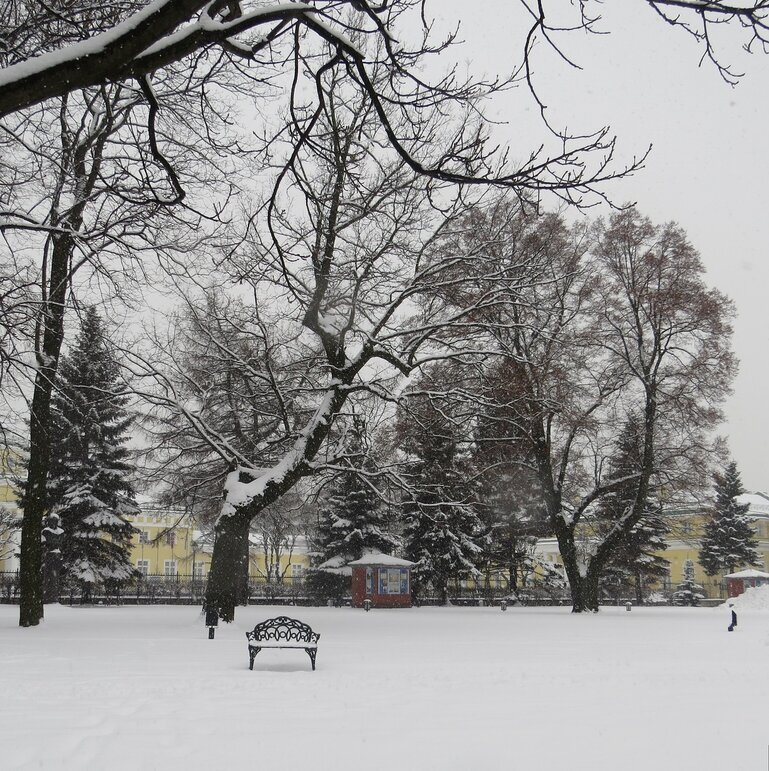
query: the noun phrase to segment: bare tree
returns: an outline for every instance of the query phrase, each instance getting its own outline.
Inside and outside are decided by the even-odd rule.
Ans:
[[[576,612],[597,609],[600,576],[615,550],[644,515],[652,477],[668,497],[706,468],[706,449],[712,441],[709,433],[720,418],[720,406],[735,370],[730,347],[732,305],[723,295],[704,286],[700,257],[675,225],[655,226],[632,209],[613,215],[607,224],[570,230],[556,215],[512,217],[505,238],[486,229],[501,217],[497,206],[485,212],[476,211],[472,239],[482,243],[506,280],[496,280],[500,300],[477,318],[477,334],[491,338],[507,375],[507,390],[480,389],[475,397],[481,412],[496,412],[505,427],[497,441],[523,443],[524,449],[511,459],[534,477],[553,534],[557,537]],[[619,429],[628,415],[641,413],[641,460],[631,478],[608,474],[608,465]],[[578,546],[597,504],[606,496],[630,486],[634,491],[631,502],[606,530],[594,532],[586,550]],[[455,303],[457,297],[445,295],[444,302]],[[478,291],[481,281],[465,291]]]
[[[100,83],[142,76],[212,49],[220,49],[223,54],[263,64],[277,45],[306,31],[324,40],[348,60],[365,84],[365,57],[349,40],[349,11],[357,12],[369,35],[380,35],[394,72],[406,68],[412,58],[395,44],[394,23],[409,5],[421,9],[421,2],[372,3],[365,0],[347,0],[334,4],[308,3],[290,7],[276,3],[253,7],[241,0],[159,0],[145,5],[115,2],[104,4],[110,14],[111,28],[90,38],[89,18],[84,20],[79,8],[36,9],[35,15],[24,13],[27,2],[5,3],[3,49],[14,64],[0,78],[0,116],[28,107],[46,99]],[[723,65],[713,47],[713,29],[723,23],[742,26],[748,37],[746,47],[765,51],[769,38],[769,14],[765,0],[752,0],[738,4],[724,0],[643,0],[667,23],[683,29],[703,44],[705,54],[728,79],[734,77],[727,65]],[[553,47],[558,33],[570,30],[561,21],[551,23],[546,3],[520,3],[533,21],[526,39],[525,62],[538,39]],[[579,0],[579,19],[570,28],[594,31],[600,19],[600,4],[594,0]],[[26,45],[31,38],[37,43],[37,50]],[[68,24],[51,24],[63,18]]]
[[[11,263],[25,266],[25,274],[35,281],[33,323],[32,360],[17,355],[11,363],[18,380],[25,375],[34,383],[30,400],[29,459],[22,541],[20,624],[33,626],[42,616],[39,574],[41,525],[46,503],[45,491],[49,462],[50,401],[56,385],[59,358],[64,340],[66,312],[77,295],[77,281],[82,281],[85,293],[124,294],[129,278],[143,275],[140,257],[147,253],[171,254],[201,240],[190,226],[200,225],[204,215],[187,211],[187,216],[171,213],[170,206],[178,202],[174,186],[180,178],[213,188],[212,179],[198,166],[192,178],[181,160],[171,176],[164,166],[154,165],[150,154],[120,157],[125,145],[143,125],[143,94],[120,85],[65,95],[54,112],[49,104],[28,114],[19,114],[2,126],[7,143],[15,150],[15,170],[36,180],[26,185],[0,183],[8,209],[2,226]],[[177,125],[176,134],[180,141],[190,134]],[[188,229],[183,236],[179,226],[183,220]]]
[[[27,379],[25,363],[34,335],[35,320],[38,310],[37,284],[32,267],[26,260],[7,253],[3,249],[0,253],[0,398],[3,406],[0,421],[0,453],[7,450],[10,445],[20,446],[23,442],[23,395]]]
[[[412,170],[446,181],[505,185],[533,197],[548,191],[569,200],[579,200],[604,182],[641,164],[637,160],[622,169],[613,168],[614,142],[606,128],[591,136],[557,136],[549,152],[541,146],[519,164],[507,163],[506,158],[485,146],[481,135],[466,137],[471,147],[462,147],[454,158],[435,163],[421,142],[397,128],[402,121],[417,122],[430,111],[444,112],[451,104],[473,101],[478,111],[478,100],[517,79],[518,70],[502,83],[460,79],[455,69],[431,84],[420,78],[417,64],[427,54],[443,53],[455,40],[455,34],[435,43],[420,0],[399,0],[378,5],[362,0],[343,0],[333,3],[251,5],[237,0],[182,1],[156,0],[137,11],[115,4],[116,22],[111,29],[88,38],[89,28],[75,11],[61,12],[84,37],[77,41],[55,29],[40,43],[49,51],[31,59],[28,51],[0,74],[0,117],[75,90],[106,82],[139,81],[152,108],[149,122],[164,103],[162,83],[154,82],[165,69],[184,62],[206,71],[225,60],[234,72],[248,71],[252,77],[266,83],[284,77],[291,110],[301,101],[302,81],[312,89],[319,73],[340,69],[361,94],[365,94],[385,131],[386,141]],[[375,73],[384,67],[392,77],[378,79]],[[154,157],[163,164],[162,154],[153,146]],[[12,34],[7,47],[15,51],[16,43]],[[408,34],[417,25],[418,35]]]
[[[575,537],[580,521],[593,502],[609,491],[601,485],[598,461],[602,441],[601,430],[628,378],[624,371],[594,343],[598,278],[587,259],[588,245],[584,228],[570,230],[560,216],[552,215],[541,217],[513,216],[503,237],[490,238],[484,225],[498,220],[503,202],[484,217],[479,211],[475,238],[483,239],[506,279],[500,287],[501,301],[484,317],[485,329],[503,360],[512,394],[501,393],[507,437],[517,437],[526,447],[516,460],[535,477],[550,530],[557,536],[569,580],[575,588],[575,609],[581,610],[579,556]],[[494,392],[487,392],[486,399],[493,405]],[[527,266],[527,274],[519,275],[521,265]]]
[[[295,490],[281,498],[279,502],[267,508],[252,526],[252,538],[255,537],[262,549],[265,565],[265,577],[269,583],[283,584],[288,574],[294,553],[302,546],[306,547],[306,539],[309,526],[307,506],[301,495],[292,494]]]
[[[707,287],[702,278],[704,270],[700,258],[681,228],[671,223],[657,227],[632,208],[612,216],[606,226],[599,225],[596,256],[606,282],[601,343],[612,358],[620,362],[628,374],[629,398],[636,401],[643,417],[639,438],[640,460],[634,500],[629,502],[623,515],[619,516],[594,550],[584,576],[587,609],[597,610],[597,580],[611,554],[643,517],[651,491],[652,476],[670,490],[680,489],[680,475],[703,461],[701,450],[707,446],[708,434],[722,418],[721,408],[737,369],[731,347],[733,304],[721,292]]]
[[[735,85],[743,75],[734,69],[723,49],[734,45],[734,33],[724,38],[724,33],[742,32],[742,48],[748,52],[769,53],[769,9],[765,0],[747,0],[743,2],[732,2],[728,0],[638,0],[642,4],[646,4],[664,23],[693,37],[702,50],[701,61],[709,61],[728,84]],[[556,52],[558,56],[572,66],[577,66],[564,51],[561,42],[565,36],[578,31],[604,35],[608,30],[602,26],[602,0],[582,0],[568,7],[544,0],[535,4],[523,1],[531,20],[526,39],[524,59],[527,78],[530,86],[536,92],[531,75],[531,60],[534,49],[539,45]]]
[[[370,101],[359,100],[341,75],[331,70],[322,78],[322,115],[307,113],[299,134],[271,146],[280,170],[275,190],[254,217],[249,239],[223,265],[232,278],[252,287],[254,317],[287,331],[286,344],[280,347],[289,363],[281,368],[287,374],[294,367],[301,377],[276,380],[275,405],[296,405],[292,412],[273,422],[262,443],[244,453],[200,411],[179,410],[175,395],[163,396],[167,407],[185,417],[229,465],[206,602],[228,621],[234,616],[236,572],[251,522],[300,480],[327,468],[344,469],[343,421],[338,420],[348,402],[371,397],[392,399],[394,381],[427,360],[447,357],[464,348],[459,336],[448,331],[452,325],[470,327],[476,310],[491,299],[491,293],[473,296],[471,307],[451,309],[429,299],[435,288],[456,286],[463,281],[456,258],[447,258],[444,246],[468,226],[459,215],[465,205],[464,193],[415,174],[396,152],[386,150],[387,136]],[[443,122],[441,151],[451,158],[464,147],[467,127],[461,120],[455,128]],[[438,153],[436,118],[402,125],[402,130],[415,132]],[[146,375],[158,379],[153,367],[137,363]],[[276,155],[280,149],[288,156],[288,162]],[[472,249],[462,259],[473,260]]]
[[[129,354],[136,372],[145,377],[151,374],[152,388],[135,388],[151,407],[144,422],[151,449],[149,456],[150,482],[162,486],[164,500],[176,504],[182,502],[191,509],[201,526],[212,529],[221,511],[222,489],[230,471],[239,466],[266,468],[276,463],[286,450],[293,427],[309,415],[304,393],[310,385],[308,374],[317,363],[317,352],[297,338],[296,332],[283,330],[276,316],[267,315],[259,302],[250,307],[242,298],[229,296],[219,288],[203,288],[182,298],[182,309],[172,317],[164,338],[156,328],[153,348],[143,357],[135,350]],[[237,571],[237,599],[245,601],[249,568],[249,528],[239,531],[239,550],[232,567]],[[282,541],[281,508],[272,508],[274,528],[260,522],[256,532],[265,540],[266,554],[273,554]]]
[[[132,356],[148,372],[155,365],[154,391],[140,392],[153,407],[144,423],[151,449],[149,482],[166,486],[169,499],[194,500],[195,513],[202,523],[211,525],[220,512],[222,487],[233,460],[268,465],[278,460],[283,450],[279,440],[290,426],[307,415],[300,398],[307,374],[318,353],[296,340],[296,335],[285,332],[270,314],[265,318],[260,302],[253,306],[240,297],[227,295],[220,287],[203,288],[181,297],[182,307],[170,318],[167,330],[156,327],[152,333],[153,343],[143,363],[137,350]]]

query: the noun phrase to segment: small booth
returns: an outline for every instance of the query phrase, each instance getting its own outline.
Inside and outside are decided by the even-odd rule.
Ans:
[[[371,553],[347,564],[352,570],[352,607],[380,608],[397,607],[411,607],[411,569],[415,563],[381,553]]]
[[[736,597],[742,594],[746,589],[758,586],[769,585],[769,573],[764,572],[753,569],[748,569],[725,575],[727,586],[728,597]]]

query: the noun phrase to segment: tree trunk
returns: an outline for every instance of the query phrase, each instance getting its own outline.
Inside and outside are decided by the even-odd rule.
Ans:
[[[248,605],[249,596],[250,554],[250,543],[249,539],[250,529],[250,519],[245,525],[245,535],[239,538],[242,551],[238,565],[240,572],[236,587],[236,604],[242,606]]]
[[[578,580],[570,582],[572,598],[572,612],[576,613],[585,612],[598,612],[599,608],[599,585],[597,572],[589,571],[586,576],[579,576]]]
[[[20,567],[19,583],[20,589],[20,608],[19,625],[23,627],[36,626],[43,619],[42,532],[47,500],[47,484],[50,461],[50,416],[51,398],[56,383],[60,353],[64,334],[64,313],[69,281],[68,272],[73,243],[69,235],[53,238],[48,300],[42,314],[42,349],[38,355],[38,365],[30,416],[30,450],[27,483],[25,488],[21,534]]]
[[[637,605],[643,605],[643,584],[642,577],[640,572],[636,572],[635,577],[635,587],[636,601]]]
[[[72,233],[79,231],[83,222],[83,214],[98,176],[85,169],[89,143],[68,144],[68,132],[62,128],[62,150],[72,152],[71,169],[63,168],[51,213],[53,223],[65,226],[65,232],[53,234],[50,241],[50,268],[47,276],[43,267],[42,286],[44,301],[38,320],[36,346],[37,370],[31,408],[28,474],[24,497],[20,561],[20,627],[37,626],[43,617],[42,530],[47,504],[47,488],[51,448],[51,398],[57,382],[59,361],[64,334],[64,316],[71,280],[72,258],[76,243]],[[81,196],[67,211],[65,216],[59,221],[59,196],[64,188],[68,171],[72,171],[75,189],[79,190]],[[103,138],[100,146],[92,146],[92,172],[99,167],[103,146]],[[64,115],[65,96],[61,108]]]
[[[216,538],[208,580],[205,599],[205,607],[207,612],[215,610],[219,618],[228,623],[234,620],[235,606],[244,599],[244,573],[246,578],[245,585],[245,596],[247,596],[248,558],[248,537],[250,521],[249,517],[222,517],[216,527]]]
[[[42,574],[42,532],[50,451],[46,417],[49,413],[50,389],[43,381],[42,371],[37,377],[32,406],[30,433],[30,453],[27,482],[24,494],[24,513],[21,529],[21,542],[19,576],[20,598],[19,626],[24,627],[37,626],[44,616]]]
[[[517,561],[514,557],[510,562],[508,566],[510,593],[517,597],[518,593],[518,565]]]
[[[599,579],[602,567],[595,558],[591,559],[583,575],[580,569],[578,555],[574,537],[574,531],[559,517],[561,523],[557,530],[557,537],[572,598],[572,612],[576,613],[587,612],[597,612],[599,608]]]

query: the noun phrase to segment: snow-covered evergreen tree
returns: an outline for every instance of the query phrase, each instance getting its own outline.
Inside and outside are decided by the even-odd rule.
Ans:
[[[605,586],[625,585],[634,587],[636,603],[643,604],[643,588],[646,583],[667,574],[669,562],[658,554],[667,548],[665,536],[670,531],[662,517],[661,507],[650,495],[645,502],[642,517],[625,535],[605,567],[601,582]],[[620,487],[603,499],[598,510],[598,527],[603,533],[632,508],[637,494],[642,452],[642,429],[636,417],[630,416],[626,421],[616,444],[616,450],[605,481],[609,483],[625,480]]]
[[[125,517],[138,511],[131,479],[132,466],[128,463],[127,436],[132,420],[126,410],[128,399],[120,385],[119,365],[102,320],[94,308],[89,306],[84,313],[79,334],[72,349],[62,360],[60,368],[60,384],[52,405],[54,421],[51,442],[51,468],[48,492],[48,509],[59,516],[64,533],[61,548],[63,575],[88,585],[100,580],[129,578],[134,571],[129,560],[129,545],[134,529]]]
[[[539,564],[534,552],[537,538],[549,535],[546,518],[547,514],[538,481],[532,469],[533,459],[518,405],[522,386],[516,379],[517,371],[507,360],[483,373],[483,397],[476,420],[471,461],[475,480],[479,514],[485,525],[486,535],[481,541],[483,566],[488,571],[505,571],[513,594],[533,575]]]
[[[716,494],[713,514],[705,526],[699,554],[699,560],[707,575],[713,576],[719,573],[731,573],[740,566],[757,564],[759,560],[755,535],[752,525],[754,519],[748,515],[749,505],[737,503],[737,499],[744,491],[736,463],[732,461],[726,467],[723,474],[716,473],[714,489]]]
[[[695,570],[694,563],[690,560],[686,560],[683,567],[683,581],[677,585],[676,591],[671,596],[671,600],[672,604],[680,606],[695,606],[699,605],[700,600],[704,598],[703,587],[695,582],[694,575]]]
[[[426,580],[433,584],[443,604],[448,604],[449,584],[452,579],[470,576],[479,577],[476,561],[481,550],[477,543],[477,538],[479,522],[471,506],[465,504],[441,502],[432,493],[426,496],[421,495],[406,508],[408,523],[404,531],[407,557],[416,563],[415,570],[422,585]]]
[[[374,477],[376,466],[370,455],[365,421],[355,415],[344,447],[343,470],[338,471],[326,487],[319,504],[317,528],[314,539],[314,568],[308,572],[305,583],[308,593],[320,601],[333,600],[340,601],[349,590],[350,581],[348,563],[370,552],[392,553],[400,548],[400,538],[389,531],[388,511],[376,489]]]
[[[412,400],[408,413],[402,413],[399,422],[402,447],[409,457],[408,467],[411,489],[404,502],[404,534],[406,557],[416,563],[412,585],[417,591],[429,581],[436,590],[444,604],[448,602],[450,580],[480,575],[476,566],[482,550],[477,542],[485,530],[475,508],[467,480],[468,470],[461,461],[454,427],[445,415],[426,400]]]
[[[365,422],[355,415],[345,447],[345,470],[338,471],[326,489],[319,506],[319,522],[316,543],[319,561],[335,567],[341,567],[369,552],[392,553],[400,548],[400,539],[388,530],[388,512],[374,485],[373,475],[376,467],[369,453]]]

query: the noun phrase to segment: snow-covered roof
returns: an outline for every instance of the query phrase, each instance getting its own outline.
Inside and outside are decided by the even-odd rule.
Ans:
[[[336,555],[325,561],[317,567],[320,569],[337,568],[344,567],[347,563],[346,559],[342,556]]]
[[[344,557],[337,555],[317,566],[317,569],[326,572],[333,573],[339,575],[350,576],[352,573],[351,568],[348,566]]]
[[[747,569],[726,575],[725,578],[764,578],[769,579],[769,573],[764,572],[753,569]]]
[[[369,553],[364,555],[361,559],[352,561],[347,564],[350,566],[387,566],[408,567],[412,566],[416,563],[389,555],[381,553]]]
[[[754,515],[769,515],[769,498],[766,494],[760,493],[744,493],[736,498],[738,504],[749,504],[750,508],[748,513]]]

